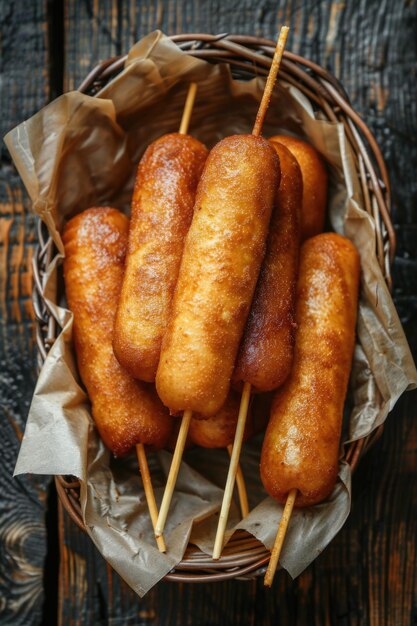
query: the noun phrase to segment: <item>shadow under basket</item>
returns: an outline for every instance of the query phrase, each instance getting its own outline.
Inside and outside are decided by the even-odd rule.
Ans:
[[[351,106],[347,95],[340,83],[323,68],[308,60],[290,52],[284,52],[279,78],[297,87],[310,101],[316,111],[329,121],[342,123],[355,158],[355,164],[363,193],[365,209],[375,220],[376,248],[377,258],[387,285],[391,289],[391,266],[395,250],[395,235],[390,216],[390,189],[386,167],[378,145],[370,130]],[[220,561],[215,561],[192,545],[188,546],[182,561],[166,576],[166,580],[191,583],[221,581],[234,578],[247,579],[263,574],[270,558],[270,552],[256,539],[244,531],[237,531],[225,547]],[[267,76],[275,48],[275,41],[249,36],[194,34],[185,34],[170,37],[181,49],[191,55],[213,63],[229,63],[234,78],[249,79],[255,76]],[[38,227],[39,246],[33,260],[34,280],[33,302],[37,321],[36,329],[40,366],[61,329],[48,307],[43,289],[44,277],[54,256],[53,242],[43,224],[39,220]],[[79,87],[79,91],[93,96],[109,81],[123,69],[126,56],[107,59],[92,70]],[[85,527],[82,519],[79,496],[79,481],[71,477],[56,476],[55,481],[60,500],[73,521],[85,532]],[[354,470],[360,457],[379,436],[382,431],[382,425],[368,437],[354,442],[346,449],[345,458]]]

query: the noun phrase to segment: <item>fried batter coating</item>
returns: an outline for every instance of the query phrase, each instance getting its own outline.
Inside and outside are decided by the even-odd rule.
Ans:
[[[281,182],[276,195],[275,207],[272,214],[267,242],[267,251],[263,262],[245,331],[240,347],[232,380],[241,388],[243,381],[251,384],[254,392],[264,392],[273,390],[281,386],[289,374],[292,367],[295,329],[295,300],[299,250],[299,222],[302,200],[302,179],[300,167],[290,151],[280,144],[271,142],[279,157],[281,170]]]
[[[271,496],[284,503],[290,490],[294,488],[298,490],[296,506],[308,506],[324,500],[332,491],[338,474],[339,446],[344,406],[354,349],[360,265],[358,252],[349,240],[337,234],[327,232],[305,242],[301,250],[300,269],[297,292],[297,328],[293,368],[290,376],[282,388],[276,392],[261,455],[261,478],[266,489]]]
[[[128,219],[116,209],[106,208],[90,208],[71,219],[65,227],[63,238],[65,248],[64,275],[68,305],[74,314],[73,335],[79,371],[92,405],[92,413],[95,423],[104,442],[117,457],[128,452],[133,445],[141,443],[162,447],[168,438],[172,428],[172,420],[153,387],[135,380],[121,366],[114,355],[112,346],[113,326],[124,268],[124,261],[127,245]]]
[[[300,234],[301,242],[322,232],[324,227],[325,213],[327,201],[328,178],[325,166],[319,154],[315,148],[309,144],[297,138],[281,135],[271,137],[271,141],[280,143],[287,147],[296,159],[301,169],[303,180],[303,203],[301,217]]]
[[[215,146],[208,157],[198,188],[193,221],[187,236],[169,324],[163,342],[156,380],[158,394],[173,413],[188,409],[208,416],[216,414],[225,402],[235,361],[266,247],[266,240],[269,222],[280,174],[278,156],[266,140],[250,135],[236,135],[224,139]]]
[[[191,224],[197,186],[208,152],[204,145],[191,136],[177,133],[163,136],[149,145],[139,165],[132,201],[128,248],[126,266],[116,318],[113,345],[118,360],[134,377],[149,382],[154,382],[160,355],[161,343],[167,324],[183,251],[185,237]]]

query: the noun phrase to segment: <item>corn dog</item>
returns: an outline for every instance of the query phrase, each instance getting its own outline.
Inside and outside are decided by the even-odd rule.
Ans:
[[[327,198],[327,182],[328,178],[326,169],[322,160],[315,148],[309,144],[297,138],[281,135],[270,138],[271,142],[278,142],[288,148],[296,159],[301,169],[303,181],[303,195],[300,230],[300,234],[301,242],[322,232],[324,227],[325,213]]]
[[[128,232],[128,219],[116,209],[106,208],[90,208],[71,219],[65,227],[63,238],[65,248],[64,273],[68,305],[74,316],[73,333],[79,371],[92,405],[92,414],[98,430],[104,442],[116,456],[123,456],[138,442],[162,448],[168,438],[172,428],[172,421],[152,387],[134,380],[121,366],[114,355],[112,347],[113,325],[123,274]]]
[[[296,319],[298,327],[296,335],[294,362],[291,374],[284,385],[276,392],[261,455],[261,478],[268,493],[283,504],[292,490],[297,490],[295,506],[307,506],[322,501],[332,492],[338,472],[339,444],[344,406],[354,347],[359,278],[359,255],[350,240],[333,233],[326,233],[315,237],[305,242],[301,250]]]
[[[250,135],[237,135],[224,139],[214,147],[208,158],[198,187],[194,216],[186,241],[169,324],[163,342],[156,380],[157,390],[163,402],[174,413],[185,410],[191,410],[207,416],[216,414],[224,403],[229,390],[232,371],[264,254],[269,221],[280,175],[278,155],[264,139]]]
[[[302,192],[302,182],[301,171],[295,158],[283,145],[271,142],[279,157],[281,169],[281,182],[277,192],[275,205],[270,224],[267,247],[245,331],[240,347],[233,377],[235,383],[249,382],[255,392],[266,392],[277,388],[283,383],[289,374],[292,365],[295,327],[295,298],[299,248],[299,217],[301,212]]]
[[[189,135],[174,133],[159,138],[148,147],[139,165],[131,207],[131,218],[126,266],[115,323],[113,347],[119,361],[135,378],[154,383],[159,358],[162,338],[169,316],[183,250],[184,240],[192,219],[196,189],[208,152],[204,145]]]

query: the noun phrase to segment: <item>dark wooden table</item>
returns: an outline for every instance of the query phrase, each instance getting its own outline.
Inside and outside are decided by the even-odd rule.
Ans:
[[[31,293],[31,261],[36,243],[35,222],[28,198],[2,144],[0,178],[0,444],[3,458],[0,467],[0,625],[100,625],[269,625],[408,626],[417,623],[417,478],[417,394],[405,395],[389,417],[383,437],[367,455],[354,477],[352,512],[348,522],[330,546],[295,582],[285,573],[278,574],[272,591],[265,591],[261,581],[220,583],[198,586],[163,583],[141,600],[113,573],[87,539],[69,520],[57,503],[50,477],[11,477],[36,378],[36,354]],[[0,7],[1,39],[1,135],[61,93],[75,88],[98,61],[123,52],[146,33],[160,27],[166,33],[194,32],[255,34],[275,38],[279,24],[291,25],[288,48],[325,66],[342,80],[355,106],[377,136],[391,175],[398,246],[394,269],[395,299],[412,347],[416,349],[417,273],[416,250],[417,222],[417,108],[416,87],[417,55],[417,6],[415,0],[332,0],[111,0],[2,0]]]

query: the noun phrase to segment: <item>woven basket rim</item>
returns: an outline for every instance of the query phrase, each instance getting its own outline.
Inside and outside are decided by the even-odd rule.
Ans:
[[[373,216],[380,217],[376,221],[376,246],[377,256],[388,288],[392,289],[391,268],[395,252],[396,238],[390,215],[390,186],[386,165],[374,135],[353,108],[341,83],[325,69],[300,55],[285,51],[279,77],[295,85],[322,110],[329,120],[342,122],[356,158],[366,210]],[[243,531],[237,531],[226,546],[224,555],[217,563],[197,548],[189,546],[182,560],[175,569],[166,576],[165,580],[193,583],[197,582],[220,581],[233,578],[246,579],[262,575],[269,560],[270,552],[258,540]],[[169,38],[187,53],[212,62],[227,62],[235,72],[256,76],[266,76],[276,43],[272,40],[246,35],[191,33],[174,35]],[[38,248],[33,260],[33,273],[34,279],[33,302],[37,324],[36,329],[39,362],[41,366],[60,329],[59,323],[44,296],[42,278],[54,257],[53,243],[43,224],[38,221]],[[99,63],[93,68],[79,86],[78,91],[93,95],[121,71],[128,57],[124,55],[110,58]],[[79,499],[79,481],[73,477],[55,476],[55,482],[59,498],[73,521],[85,532]],[[345,459],[354,470],[362,454],[382,434],[382,425],[368,437],[351,443],[346,451]]]

